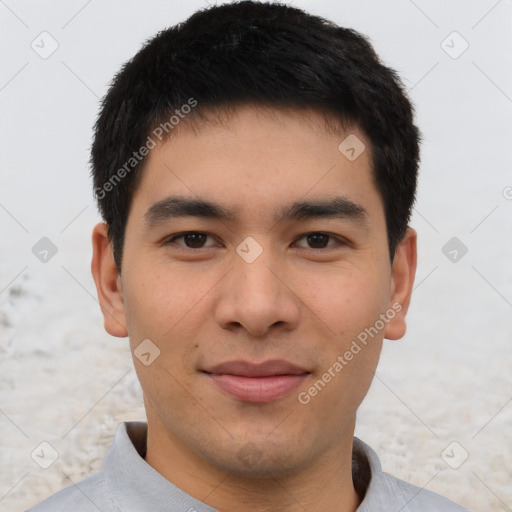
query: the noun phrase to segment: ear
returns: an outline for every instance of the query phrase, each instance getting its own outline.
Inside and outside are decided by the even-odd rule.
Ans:
[[[408,228],[404,237],[396,249],[391,271],[392,275],[392,279],[391,292],[389,306],[396,314],[389,322],[386,327],[384,336],[388,339],[394,340],[402,338],[406,331],[406,315],[409,307],[416,270],[417,262],[417,234],[413,229]]]
[[[113,256],[112,248],[108,236],[107,225],[104,223],[100,223],[95,226],[92,235],[93,253],[91,265],[92,274],[96,285],[97,293],[101,309],[104,319],[104,326],[106,331],[113,336],[120,337],[124,337],[128,336],[121,281]]]

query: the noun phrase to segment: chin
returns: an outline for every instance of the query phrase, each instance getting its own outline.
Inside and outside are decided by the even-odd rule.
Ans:
[[[286,447],[282,445],[278,446],[264,441],[258,443],[248,442],[239,444],[240,448],[234,452],[230,449],[221,453],[211,454],[207,457],[213,465],[235,476],[242,478],[261,480],[279,478],[290,476],[303,469],[307,464],[306,457],[302,458],[300,453],[297,452],[297,445]]]

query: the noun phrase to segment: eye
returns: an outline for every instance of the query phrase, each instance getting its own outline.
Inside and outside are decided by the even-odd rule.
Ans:
[[[345,245],[345,242],[340,238],[334,236],[327,233],[321,232],[312,232],[301,236],[298,240],[306,239],[306,243],[310,245],[310,247],[306,247],[298,245],[295,241],[295,245],[303,248],[316,249],[322,249],[331,248],[337,246]],[[329,245],[329,244],[330,241],[334,241],[336,243]]]
[[[185,232],[180,234],[174,235],[165,241],[165,245],[170,245],[172,244],[187,248],[188,249],[199,249],[207,247],[211,247],[216,244],[213,244],[205,247],[205,243],[208,238],[214,239],[206,233],[200,232]],[[182,239],[184,243],[176,243],[176,241]]]

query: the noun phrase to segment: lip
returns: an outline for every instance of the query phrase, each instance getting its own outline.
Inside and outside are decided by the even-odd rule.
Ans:
[[[284,360],[271,360],[260,363],[253,363],[241,360],[222,363],[203,371],[212,381],[219,388],[234,398],[244,402],[263,403],[274,401],[289,394],[303,382],[310,375],[309,371]]]

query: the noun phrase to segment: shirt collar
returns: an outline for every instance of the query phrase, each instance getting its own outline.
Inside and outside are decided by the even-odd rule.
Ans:
[[[146,463],[143,457],[146,447],[147,424],[143,422],[126,422],[119,425],[115,437],[114,444],[105,458],[104,467],[105,480],[108,492],[118,509],[124,512],[140,512],[140,510],[150,510],[154,512],[167,512],[171,510],[182,510],[186,512],[219,512],[194,498],[174,485]],[[380,462],[376,453],[367,445],[358,439],[354,437],[354,452],[356,456],[353,462],[354,470],[360,472],[361,478],[361,485],[367,487],[364,499],[357,512],[365,512],[372,503],[372,496],[378,485],[379,478],[382,474]]]
[[[146,423],[140,422],[127,422],[120,425],[117,430],[113,446],[105,458],[104,467],[105,480],[108,492],[118,509],[124,512],[139,512],[143,510],[150,510],[154,512],[167,512],[171,510],[181,510],[185,512],[218,512],[186,493],[167,480],[149,465],[145,461],[139,452],[143,453],[145,450],[147,427]]]

